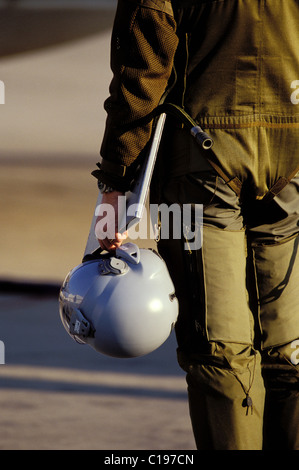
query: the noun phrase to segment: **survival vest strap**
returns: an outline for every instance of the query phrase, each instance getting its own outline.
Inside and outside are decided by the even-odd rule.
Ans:
[[[290,177],[280,177],[277,181],[269,190],[262,199],[263,201],[267,203],[269,202],[276,196],[286,187],[299,171],[299,167],[298,167],[288,176]]]

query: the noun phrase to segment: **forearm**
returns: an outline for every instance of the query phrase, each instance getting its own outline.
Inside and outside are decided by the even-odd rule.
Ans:
[[[110,95],[105,104],[107,115],[105,132],[101,148],[101,152],[104,162],[108,162],[96,176],[120,190],[125,190],[131,176],[127,170],[146,147],[151,135],[152,122],[144,119],[157,107],[166,89],[173,67],[173,62],[178,40],[176,34],[176,25],[169,8],[170,2],[162,2],[153,8],[146,5],[157,5],[159,2],[144,1],[142,6],[138,5],[138,1],[120,0],[113,29],[111,45],[111,65],[113,73],[113,77],[110,87]],[[162,8],[163,3],[167,6]]]

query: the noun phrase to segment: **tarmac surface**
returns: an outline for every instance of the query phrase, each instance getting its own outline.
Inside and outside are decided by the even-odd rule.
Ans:
[[[17,294],[7,292],[0,297],[0,328],[2,340],[5,345],[5,365],[0,365],[0,450],[182,450],[194,449],[190,428],[184,378],[177,367],[175,359],[175,343],[173,335],[157,350],[147,356],[133,359],[115,359],[97,353],[87,346],[76,344],[63,329],[59,319],[56,295],[41,290],[40,295],[33,291],[29,293],[25,291]]]
[[[63,329],[58,313],[58,290],[67,272],[81,261],[88,234],[97,194],[96,186],[90,174],[96,164],[105,121],[103,107],[111,77],[109,66],[109,46],[114,10],[102,1],[103,7],[83,8],[79,1],[74,8],[61,8],[43,0],[41,9],[30,7],[30,1],[0,2],[0,79],[5,85],[5,103],[0,108],[0,343],[4,347],[4,364],[0,365],[0,450],[195,450],[189,417],[185,379],[176,362],[176,342],[173,334],[158,350],[142,358],[121,360],[100,355],[88,347],[76,344]],[[152,241],[144,240],[140,246],[152,246]]]

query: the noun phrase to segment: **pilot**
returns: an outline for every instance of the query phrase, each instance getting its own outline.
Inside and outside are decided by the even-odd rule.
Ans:
[[[152,202],[203,205],[202,246],[195,250],[186,249],[184,241],[170,237],[159,242],[159,251],[166,261],[180,302],[180,313],[176,328],[179,364],[186,372],[191,419],[197,450],[299,450],[299,360],[299,173],[299,54],[299,4],[297,0],[119,0],[112,34],[111,51],[112,81],[106,102],[107,122],[101,149],[101,167],[93,173],[99,180],[104,202],[116,207],[118,198],[128,190],[136,172],[137,164],[146,153],[154,121],[149,119],[161,103],[172,103],[181,108],[209,134],[214,143],[211,150],[203,150],[194,140],[184,124],[172,116],[168,117],[151,190]],[[116,229],[113,238],[99,239],[103,248],[111,250],[123,242]]]

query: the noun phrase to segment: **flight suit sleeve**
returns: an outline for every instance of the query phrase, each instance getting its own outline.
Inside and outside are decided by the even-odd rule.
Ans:
[[[127,190],[132,176],[132,164],[145,148],[150,138],[152,125],[152,121],[148,122],[145,118],[157,107],[165,91],[172,72],[174,57],[178,42],[176,34],[176,25],[170,0],[119,0],[114,23],[111,40],[111,67],[113,76],[109,91],[110,95],[104,104],[107,115],[105,131],[101,147],[101,153],[102,159],[99,170],[94,171],[93,175],[103,182],[116,189],[123,191]]]

